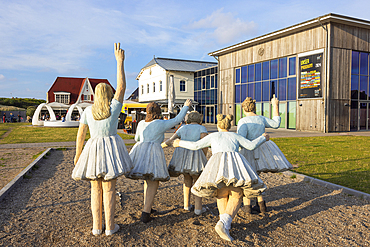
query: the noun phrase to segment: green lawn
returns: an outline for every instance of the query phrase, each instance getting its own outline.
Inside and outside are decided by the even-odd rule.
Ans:
[[[11,123],[7,124],[0,124],[0,144],[26,143],[54,142],[61,142],[76,141],[76,139],[78,128],[56,128],[38,127],[34,127],[27,123]],[[124,139],[133,139],[135,136],[118,133]],[[12,128],[12,130],[8,136],[3,137],[4,133]],[[87,141],[90,137],[90,135],[88,131],[86,138]]]
[[[294,171],[300,173],[316,178],[368,193],[370,193],[370,137],[352,136],[327,136],[323,137],[284,138],[274,138],[272,139],[279,147],[291,163],[298,166]]]

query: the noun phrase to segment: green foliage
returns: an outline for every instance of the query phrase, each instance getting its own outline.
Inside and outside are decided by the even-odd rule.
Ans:
[[[293,165],[298,166],[294,171],[299,173],[354,189],[368,193],[370,193],[370,146],[367,144],[370,143],[370,137],[360,136],[325,136],[323,137],[282,138],[273,138],[273,140],[279,147]]]
[[[27,108],[30,106],[37,106],[42,103],[44,103],[47,101],[39,99],[23,98],[0,98],[0,105],[10,106],[14,106],[26,109]]]
[[[35,111],[36,111],[36,107],[34,106],[29,106],[28,108],[27,106],[26,114],[27,116],[31,116],[32,117],[33,116]]]

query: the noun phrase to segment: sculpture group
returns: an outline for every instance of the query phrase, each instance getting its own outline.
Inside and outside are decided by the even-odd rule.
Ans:
[[[274,107],[274,118],[270,119],[255,114],[255,101],[248,97],[243,103],[243,109],[246,116],[239,121],[237,133],[229,132],[233,116],[217,114],[217,121],[218,132],[208,135],[205,127],[201,125],[202,115],[194,111],[187,114],[192,104],[189,98],[180,112],[175,118],[168,120],[161,120],[161,108],[155,103],[148,104],[146,111],[146,118],[138,123],[135,139],[136,143],[129,154],[122,139],[117,134],[118,117],[122,107],[122,103],[126,85],[124,67],[125,54],[117,42],[114,49],[117,62],[117,89],[115,95],[107,84],[101,83],[96,87],[94,105],[86,108],[81,117],[76,144],[75,167],[71,177],[76,180],[89,180],[91,184],[91,207],[93,219],[93,235],[101,235],[104,229],[102,215],[104,204],[105,218],[105,235],[112,235],[120,229],[114,222],[115,200],[115,189],[116,181],[119,176],[124,175],[128,178],[144,180],[144,200],[141,221],[147,223],[151,221],[154,210],[152,206],[160,182],[169,181],[171,176],[184,175],[184,209],[191,211],[190,198],[191,192],[195,197],[194,213],[199,215],[205,212],[206,208],[202,207],[202,197],[216,197],[220,219],[214,229],[220,237],[229,241],[233,240],[229,233],[232,221],[242,204],[244,198],[244,211],[251,214],[253,210],[266,213],[266,205],[262,196],[267,187],[258,175],[261,172],[280,172],[293,168],[282,153],[265,132],[265,127],[278,128],[280,124],[280,119],[278,109],[278,100],[274,97],[271,102]],[[164,133],[182,121],[187,115],[186,124],[177,130],[175,134],[164,143]],[[176,148],[168,167],[165,158],[163,148],[172,145]],[[208,147],[212,148],[212,156],[207,162],[206,153]],[[83,148],[86,134],[89,128],[91,137]],[[257,206],[252,208],[250,199],[257,198]]]

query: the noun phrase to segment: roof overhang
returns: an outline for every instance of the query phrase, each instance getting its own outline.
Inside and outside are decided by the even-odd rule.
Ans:
[[[294,33],[314,27],[315,27],[332,22],[350,25],[363,28],[370,29],[370,21],[349,17],[330,13],[326,15],[298,24],[279,30],[274,32],[251,39],[228,47],[210,53],[207,55],[214,56],[218,56],[222,55],[256,45],[275,39]]]

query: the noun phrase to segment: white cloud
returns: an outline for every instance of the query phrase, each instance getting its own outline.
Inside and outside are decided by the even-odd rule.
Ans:
[[[203,35],[203,39],[208,40],[206,39],[212,38],[216,40],[220,44],[224,44],[232,42],[236,42],[240,41],[239,39],[247,37],[254,33],[256,31],[257,25],[252,21],[248,22],[235,17],[235,14],[229,13],[231,12],[225,13],[223,12],[223,8],[222,8],[215,11],[210,15],[205,18],[198,21],[195,21],[187,27],[194,30],[204,30]]]
[[[5,78],[5,76],[1,74],[0,75],[0,80],[6,79]]]

